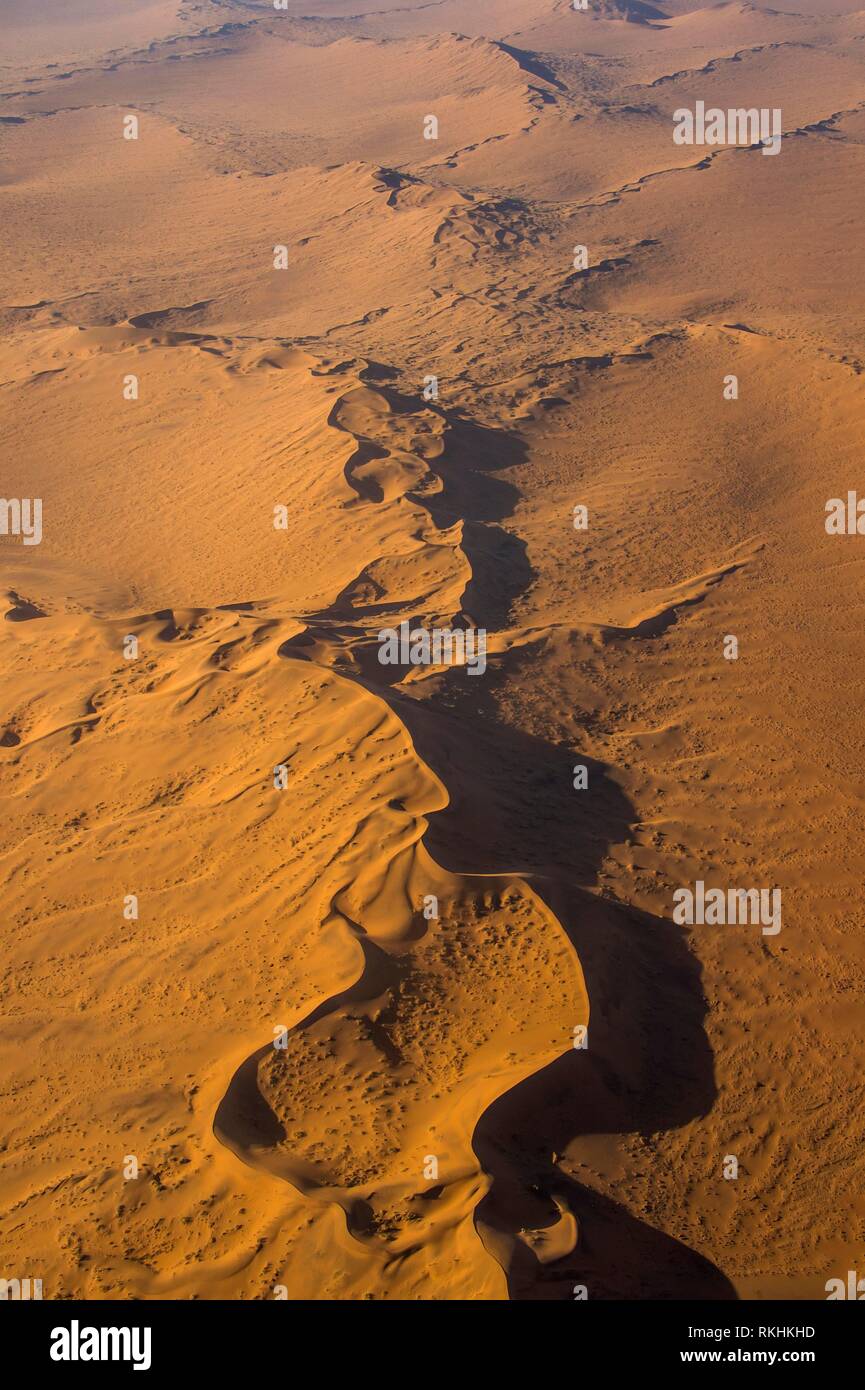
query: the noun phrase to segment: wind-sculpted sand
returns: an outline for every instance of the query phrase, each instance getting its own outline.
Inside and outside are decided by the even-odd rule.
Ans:
[[[812,1298],[862,1257],[861,1039],[862,537],[827,534],[825,504],[859,485],[864,431],[860,207],[865,157],[865,16],[852,4],[802,4],[784,13],[755,5],[543,0],[263,3],[76,4],[11,8],[9,58],[0,73],[0,190],[8,243],[0,280],[1,495],[42,501],[41,539],[0,534],[0,879],[3,907],[0,1271],[31,1272],[50,1298],[353,1299]],[[696,103],[782,109],[781,151],[675,145],[673,112]],[[678,923],[673,892],[694,883],[781,889],[784,925]],[[380,659],[383,631],[484,634],[483,667]]]

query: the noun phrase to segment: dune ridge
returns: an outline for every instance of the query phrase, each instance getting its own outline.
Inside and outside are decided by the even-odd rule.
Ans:
[[[375,1235],[386,1242],[388,1261],[459,1240],[464,1263],[484,1261],[483,1245],[465,1250],[464,1228],[486,1188],[470,1143],[476,1122],[498,1095],[560,1053],[568,1042],[561,1016],[570,1009],[574,1026],[587,1020],[578,964],[565,938],[555,945],[556,920],[525,882],[510,876],[457,877],[438,868],[419,844],[428,815],[448,802],[444,786],[419,764],[417,786],[404,783],[329,851],[330,872],[339,875],[324,907],[320,931],[357,943],[358,979],[291,1027],[285,1053],[267,1043],[241,1065],[216,1110],[215,1133],[244,1162],[344,1208],[349,1234],[366,1246]],[[367,650],[381,613],[418,612],[417,596],[429,582],[425,612],[437,622],[458,608],[473,571],[460,546],[461,524],[453,521],[426,540],[420,496],[446,486],[427,469],[443,452],[443,416],[365,382],[368,367],[326,363],[277,345],[240,349],[223,339],[168,329],[178,312],[161,310],[113,327],[51,336],[52,361],[72,347],[73,361],[86,364],[117,352],[229,354],[240,373],[289,370],[339,386],[334,405],[322,399],[319,427],[351,440],[343,472],[357,504],[398,514],[378,526],[388,545],[402,548],[365,567],[335,599],[353,605],[365,584],[375,584],[377,601],[371,631],[351,605],[352,628],[329,627],[324,670],[357,662],[356,650]],[[277,656],[298,667],[320,660],[300,611],[287,616],[285,591],[270,599],[88,619],[89,645],[108,650],[124,632],[152,653],[146,686],[184,711],[227,699],[219,688],[256,677]],[[3,736],[26,778],[16,795],[36,795],[26,783],[27,758],[46,742],[56,759],[64,735],[70,748],[124,725],[131,692],[116,678],[62,715],[21,708]],[[332,1089],[333,1119],[369,1128],[330,1155],[326,1129],[304,1143],[294,1133],[307,1124],[323,1079],[319,1067],[309,1098],[302,1083],[309,1047],[350,1058],[351,1073]],[[178,785],[167,793],[169,805],[219,807],[222,815],[257,792],[247,775],[220,777],[215,788]],[[51,628],[76,632],[81,623],[12,592],[6,617],[39,622],[33,640],[56,641]],[[386,745],[397,737],[415,761],[410,736],[367,683],[361,700],[375,705],[369,737]],[[352,1092],[367,1078],[384,1077],[359,1118]],[[529,966],[540,982],[536,998],[518,1000],[512,991]],[[441,900],[441,919],[425,922],[418,905],[430,891]],[[463,554],[462,564],[437,574],[435,556],[442,549]],[[161,649],[184,651],[183,662],[172,674],[161,671]],[[499,1038],[491,1009],[493,985],[503,1001]],[[383,1154],[376,1103],[393,1135]],[[422,1179],[427,1156],[440,1166],[438,1183]],[[330,676],[335,707],[345,675]],[[31,576],[28,593],[42,592],[39,578]],[[133,817],[145,833],[151,815]]]

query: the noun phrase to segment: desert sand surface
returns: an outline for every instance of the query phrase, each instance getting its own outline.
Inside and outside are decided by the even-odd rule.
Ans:
[[[41,1278],[47,1299],[573,1300],[825,1298],[826,1281],[865,1266],[863,934],[865,533],[829,534],[826,502],[865,487],[865,9],[845,0],[703,5],[687,0],[425,0],[211,0],[4,1],[0,104],[2,498],[41,500],[41,535],[0,534],[0,880],[3,944],[0,1025],[0,1276]],[[675,144],[674,112],[697,105],[780,111],[779,147]],[[780,892],[781,925],[677,921],[676,892],[695,886]],[[381,631],[483,631],[487,665],[381,663]]]

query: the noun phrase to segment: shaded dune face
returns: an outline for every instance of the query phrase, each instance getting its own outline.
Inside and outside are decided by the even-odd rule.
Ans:
[[[856,930],[862,828],[859,538],[827,535],[824,503],[856,486],[865,422],[860,396],[863,301],[850,211],[863,174],[863,20],[853,7],[606,3],[578,13],[564,0],[299,4],[131,5],[121,18],[85,1],[31,16],[13,4],[11,58],[0,78],[0,184],[10,249],[0,275],[0,373],[6,497],[42,499],[41,542],[0,534],[0,725],[4,994],[0,1249],[60,1297],[524,1300],[815,1297],[848,1262],[862,1215],[857,1011],[865,963]],[[672,920],[673,889],[696,882],[782,887],[785,928],[773,939],[752,924],[684,927]],[[696,103],[783,108],[782,152],[674,145],[673,111]],[[383,631],[484,633],[485,668],[380,658]]]

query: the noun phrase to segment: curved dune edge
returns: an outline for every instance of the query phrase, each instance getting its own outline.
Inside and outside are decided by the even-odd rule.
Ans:
[[[131,350],[145,352],[156,370],[220,383],[244,422],[263,418],[262,402],[289,400],[302,425],[279,441],[307,491],[297,526],[331,525],[341,544],[339,577],[318,564],[315,531],[300,559],[284,548],[255,556],[283,579],[278,598],[247,597],[234,570],[248,550],[248,517],[240,510],[225,574],[206,579],[222,603],[183,604],[131,618],[123,595],[111,590],[130,544],[150,544],[150,537],[106,534],[100,576],[107,589],[87,605],[111,617],[63,611],[66,576],[35,568],[10,591],[5,636],[24,650],[46,639],[59,670],[45,700],[22,699],[8,730],[23,790],[55,808],[58,791],[31,779],[39,758],[56,771],[73,756],[85,804],[96,802],[131,745],[145,750],[121,797],[82,843],[119,842],[130,863],[82,876],[88,894],[109,901],[118,881],[134,883],[151,918],[154,899],[184,917],[184,888],[194,889],[192,937],[199,942],[201,917],[213,924],[219,950],[257,976],[252,992],[197,958],[187,986],[210,1031],[215,1001],[229,1016],[216,1035],[193,1040],[180,1030],[170,1067],[194,1077],[195,1186],[200,1202],[252,1207],[250,1226],[223,1236],[221,1257],[168,1270],[151,1254],[144,1269],[104,1261],[103,1283],[141,1297],[216,1296],[241,1286],[257,1297],[281,1282],[297,1297],[328,1296],[307,1263],[332,1267],[335,1248],[347,1273],[337,1296],[416,1297],[433,1282],[451,1298],[503,1298],[512,1261],[556,1262],[578,1241],[575,1216],[563,1208],[543,1231],[493,1232],[477,1214],[491,1183],[472,1145],[477,1128],[497,1099],[565,1054],[589,1010],[581,966],[557,918],[518,873],[451,873],[435,862],[423,844],[430,817],[449,805],[449,791],[418,753],[405,724],[375,685],[415,683],[429,673],[380,667],[375,654],[377,630],[405,619],[430,625],[487,623],[493,662],[526,644],[653,637],[741,562],[741,557],[666,591],[638,596],[615,612],[542,628],[510,628],[499,576],[510,567],[504,520],[510,496],[488,478],[510,436],[457,418],[375,379],[382,371],[364,359],[324,359],[280,341],[246,343],[173,328],[196,305],[152,312],[147,322],[48,336],[46,366],[56,367],[72,349],[85,388],[102,361]],[[180,547],[164,551],[161,591],[189,593],[201,584]],[[164,879],[148,884],[142,871],[150,833],[162,844],[179,839]],[[220,497],[204,496],[198,523],[235,526]],[[123,662],[119,644],[130,632],[140,641],[144,664]],[[70,657],[85,670],[80,696],[68,693]],[[276,762],[289,768],[285,798],[269,784]],[[199,883],[184,881],[188,861],[213,896],[201,903]],[[159,1248],[147,1226],[137,1236],[144,1252]],[[283,1219],[301,1234],[281,1249]],[[422,914],[427,895],[438,898],[439,917]],[[285,1048],[273,1049],[272,1029],[285,1028]],[[188,1197],[172,1219],[186,1221]]]
[[[363,824],[378,849],[328,897],[326,921],[354,944],[358,960],[354,982],[287,1026],[277,1049],[267,1041],[238,1066],[216,1111],[214,1133],[246,1165],[289,1184],[310,1201],[339,1207],[348,1237],[380,1265],[380,1280],[405,1260],[454,1259],[452,1242],[477,1224],[477,1236],[459,1256],[476,1267],[468,1292],[483,1287],[481,1267],[491,1256],[506,1274],[517,1248],[544,1265],[573,1252],[578,1238],[576,1219],[566,1208],[547,1229],[506,1235],[477,1221],[474,1212],[490,1185],[471,1146],[475,1127],[497,1099],[564,1053],[575,1025],[588,1021],[588,1000],[579,962],[561,925],[524,879],[514,876],[453,875],[434,862],[422,843],[428,816],[450,804],[444,784],[422,764],[425,795],[401,799],[399,810],[413,813],[396,836],[384,831],[381,810]],[[419,507],[431,514],[424,535],[434,545],[447,537],[466,558],[461,594],[450,579],[427,592],[424,605],[435,621],[454,613],[465,622],[471,586],[484,590],[485,550],[468,553],[464,521],[442,527],[454,514],[447,501],[454,432],[444,414],[369,381],[369,364],[359,366],[354,385],[339,391],[327,423],[350,439],[345,476],[361,507],[417,523]],[[384,678],[376,659],[376,629],[418,610],[389,589],[384,559],[369,565],[329,608],[279,649],[283,656],[301,656],[320,669],[351,665],[344,679],[399,726],[415,760],[411,737],[388,703],[370,689]],[[750,544],[725,563],[661,592],[634,597],[606,623],[583,620],[566,628],[598,642],[656,636],[755,553]],[[491,632],[490,651],[496,656],[528,642],[557,640],[554,629]],[[425,918],[422,905],[430,892],[439,900],[440,918]],[[399,572],[401,588],[419,565],[416,549]],[[398,682],[415,682],[430,673],[423,669],[397,673]]]
[[[447,790],[419,761],[422,793],[411,805],[412,818],[394,837],[382,812],[372,813],[363,828],[363,841],[380,850],[331,897],[329,922],[354,941],[360,964],[355,982],[288,1027],[284,1049],[267,1042],[236,1069],[214,1118],[214,1133],[244,1164],[294,1186],[308,1200],[341,1208],[347,1233],[383,1271],[408,1259],[469,1259],[478,1268],[492,1256],[507,1269],[508,1250],[468,1236],[475,1207],[490,1185],[471,1147],[475,1126],[493,1101],[565,1051],[574,1026],[588,1022],[588,1001],[578,960],[557,920],[525,881],[515,876],[450,874],[434,862],[422,844],[427,815],[447,805]],[[556,1236],[537,1236],[546,1260],[570,1252],[577,1238],[573,1218],[565,1212]],[[430,892],[438,898],[439,919],[424,919],[422,903]],[[383,719],[399,722],[384,701],[366,690],[364,698],[380,706]]]
[[[52,1085],[39,1110],[45,1138],[24,1139],[29,1111],[9,1131],[11,1216],[34,1244],[48,1238],[57,1201],[72,1215],[85,1200],[104,1214],[86,1236],[90,1259],[69,1288],[110,1297],[267,1297],[283,1282],[299,1297],[322,1296],[335,1268],[344,1275],[340,1296],[412,1297],[434,1276],[449,1297],[502,1297],[505,1280],[474,1232],[474,1210],[489,1185],[470,1146],[475,1123],[495,1097],[564,1050],[587,1013],[581,971],[555,920],[527,885],[512,875],[455,875],[435,864],[421,843],[430,816],[447,804],[446,789],[418,757],[404,726],[381,698],[335,672],[278,655],[293,625],[250,609],[175,611],[123,621],[78,614],[29,616],[2,625],[10,667],[25,670],[39,657],[39,690],[20,700],[15,739],[3,744],[10,796],[22,819],[9,912],[24,917],[28,893],[49,893],[56,912],[21,930],[21,948],[41,962],[39,983],[54,1005],[19,1060],[23,1077],[35,1060]],[[85,1166],[53,1141],[70,1105],[88,1110],[92,1153]],[[131,628],[147,653],[143,665],[106,667],[106,655]],[[122,923],[117,883],[138,892],[140,918]],[[44,846],[58,831],[65,824],[62,886]],[[125,1153],[139,1156],[142,1177],[123,1185],[117,1164]],[[272,787],[268,771],[280,761],[291,770],[289,796]],[[176,1232],[183,1260],[161,1254],[166,1221]],[[425,922],[420,902],[430,892],[439,898],[440,918]],[[279,1023],[288,1028],[288,1049],[277,1054],[268,1040]],[[65,1262],[62,1250],[44,1268],[54,1288]],[[423,1176],[430,1154],[439,1162],[438,1180]],[[81,805],[100,809],[79,827]]]

